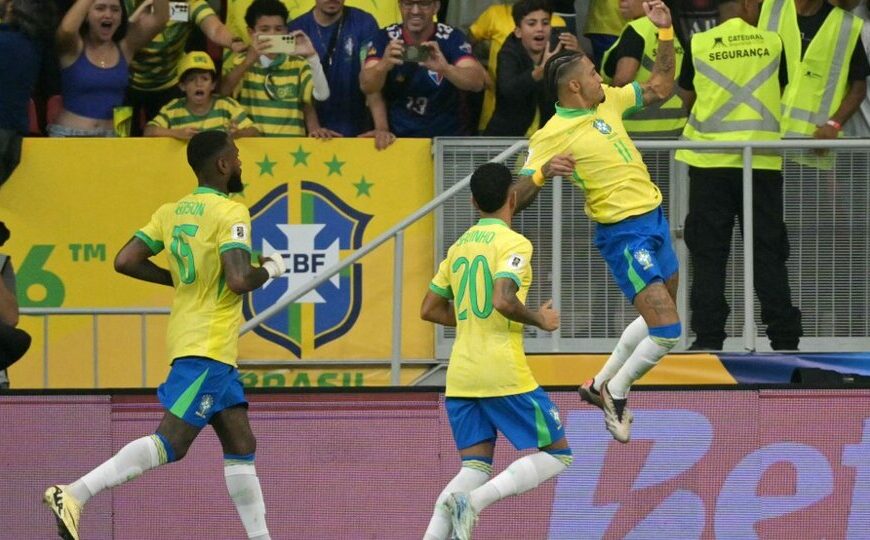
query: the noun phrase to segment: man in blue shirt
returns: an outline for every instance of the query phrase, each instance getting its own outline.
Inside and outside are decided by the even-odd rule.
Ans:
[[[464,135],[466,126],[461,117],[461,91],[479,92],[484,88],[485,71],[472,54],[470,45],[462,31],[441,23],[435,23],[433,18],[440,8],[440,2],[436,0],[399,0],[403,22],[386,27],[377,34],[371,47],[360,77],[360,86],[367,96],[374,120],[376,133],[388,130],[400,137],[427,137]],[[389,120],[387,124],[387,108],[389,112]]]
[[[314,103],[321,129],[329,131],[324,136],[356,137],[369,130],[371,123],[366,109],[365,98],[359,87],[359,78],[362,62],[378,29],[377,23],[373,16],[360,9],[344,6],[346,0],[316,0],[313,8],[290,23],[289,31],[301,30],[308,36],[319,56],[329,85],[330,99]]]

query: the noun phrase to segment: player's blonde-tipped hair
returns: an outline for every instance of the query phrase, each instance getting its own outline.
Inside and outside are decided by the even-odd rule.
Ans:
[[[563,50],[549,58],[545,65],[545,77],[547,82],[547,86],[552,96],[558,98],[558,94],[559,88],[564,80],[565,76],[569,71],[568,67],[576,63],[586,56],[582,51],[575,51]]]

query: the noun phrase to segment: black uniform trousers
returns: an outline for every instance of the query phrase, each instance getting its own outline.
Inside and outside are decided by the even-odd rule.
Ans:
[[[697,337],[696,346],[703,348],[720,349],[726,336],[725,325],[730,309],[725,296],[726,269],[735,217],[739,220],[741,235],[743,231],[742,192],[742,168],[707,168],[689,167],[690,183],[689,211],[685,226],[685,239],[690,252],[693,275],[690,293],[691,327]],[[789,242],[783,218],[783,176],[780,170],[753,169],[754,276],[755,290],[761,305],[761,316],[773,349],[797,349],[799,338],[802,334],[801,313],[792,303],[786,261],[789,255]]]

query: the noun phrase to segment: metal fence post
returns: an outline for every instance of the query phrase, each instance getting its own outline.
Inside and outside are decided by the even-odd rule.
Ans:
[[[744,233],[743,237],[744,255],[744,321],[743,334],[744,348],[749,351],[754,351],[757,331],[754,316],[754,250],[753,187],[752,162],[752,148],[748,146],[742,148],[743,166],[743,177],[742,181],[743,195],[743,217]]]
[[[401,383],[401,340],[403,289],[403,268],[404,246],[404,228],[395,233],[394,253],[393,300],[392,336],[391,384],[398,387]]]

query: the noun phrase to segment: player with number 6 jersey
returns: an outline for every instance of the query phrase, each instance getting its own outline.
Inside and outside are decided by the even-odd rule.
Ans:
[[[250,214],[245,206],[228,198],[226,194],[209,187],[199,186],[190,194],[175,202],[165,204],[158,209],[147,224],[135,233],[135,237],[144,241],[155,255],[168,248],[169,269],[173,282],[177,284],[167,330],[167,345],[170,359],[191,356],[203,356],[235,367],[236,363],[239,330],[242,320],[241,309],[242,297],[226,287],[220,257],[223,252],[233,249],[240,249],[250,253]]]
[[[207,131],[196,134],[187,145],[187,159],[199,182],[194,192],[173,203],[163,205],[116,255],[115,270],[133,278],[174,288],[175,294],[168,325],[168,347],[171,369],[166,381],[158,387],[158,398],[166,410],[156,432],[128,443],[117,454],[69,485],[53,485],[46,490],[43,499],[56,518],[59,537],[78,540],[81,511],[89,499],[102,491],[134,479],[149,470],[182,459],[202,429],[211,424],[223,448],[226,485],[249,539],[269,540],[263,497],[254,462],[256,441],[249,423],[244,392],[236,365],[242,296],[286,272],[281,253],[266,254],[259,267],[251,265],[250,220],[248,208],[227,196],[243,191],[239,151],[230,135],[223,131]],[[160,267],[150,259],[168,247],[169,270]]]
[[[573,460],[556,406],[538,385],[529,369],[523,349],[523,324],[531,324],[549,332],[559,327],[559,315],[548,301],[537,311],[527,309],[525,302],[532,279],[532,243],[509,226],[516,204],[516,194],[511,192],[512,174],[504,165],[489,163],[477,169],[470,180],[474,203],[481,213],[480,221],[463,234],[450,248],[431,283],[421,309],[422,319],[448,326],[456,326],[457,332],[447,372],[446,408],[453,435],[462,460],[460,471],[438,497],[424,540],[444,540],[452,534],[461,540],[469,538],[479,512],[500,499],[530,490],[566,469]],[[503,472],[490,480],[494,447],[499,431],[519,450],[538,448],[539,452],[518,459]]]

